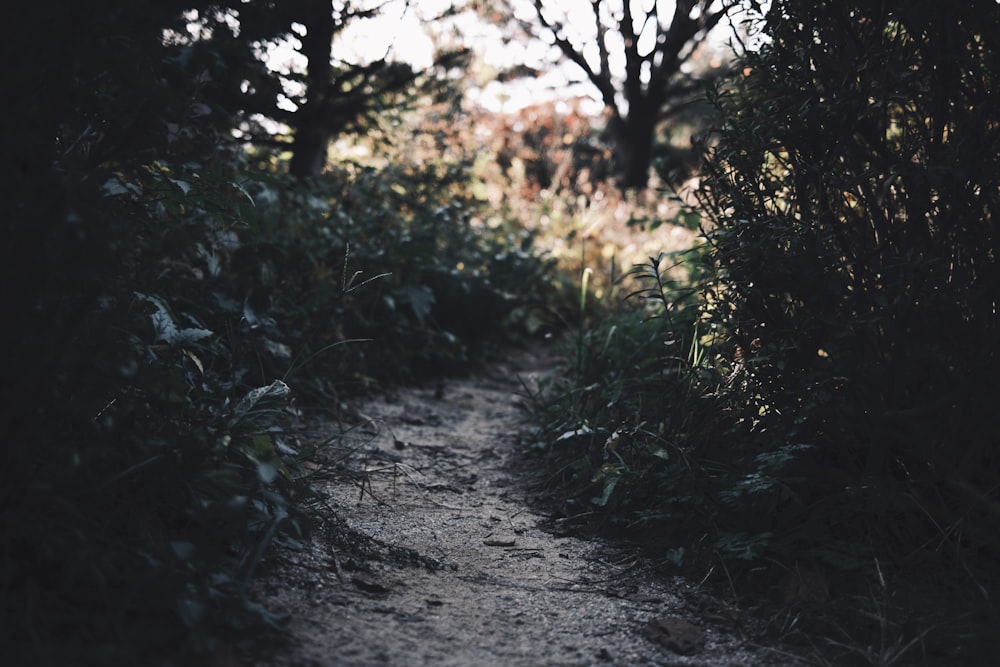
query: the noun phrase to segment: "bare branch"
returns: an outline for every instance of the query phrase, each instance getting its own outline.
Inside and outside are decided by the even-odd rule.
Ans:
[[[626,63],[626,77],[624,85],[625,97],[631,107],[640,102],[642,95],[641,73],[643,60],[638,51],[638,38],[634,28],[634,19],[630,0],[623,0],[624,13],[619,25],[619,30],[624,40]]]
[[[740,3],[740,0],[732,0],[723,4],[722,8],[713,14],[706,14],[707,18],[703,21],[703,29],[706,33],[710,31]]]
[[[574,43],[568,30],[570,18],[542,10],[559,6],[558,0],[531,0],[538,20],[535,24],[536,35],[550,34],[564,57],[578,66],[597,89],[606,108],[613,116],[608,128],[615,144],[615,151],[624,184],[628,187],[642,187],[646,179],[658,121],[692,101],[704,84],[682,70],[681,66],[707,38],[709,32],[743,0],[675,0],[674,9],[668,15],[661,12],[657,2],[646,8],[627,0],[620,6],[607,0],[589,0],[597,39],[597,59],[583,55],[596,45]],[[624,72],[611,69],[611,55],[616,48],[624,59]],[[652,36],[652,48],[640,47],[639,39]]]
[[[695,7],[695,0],[677,0],[673,17],[662,39],[658,42],[656,50],[660,58],[658,63],[654,62],[654,67],[651,73],[651,82],[658,81],[665,85],[666,80],[679,70],[682,60],[680,54],[696,37],[701,29],[699,21],[692,18],[691,14]],[[701,6],[705,8],[712,0],[702,0]],[[701,39],[696,40],[696,44],[703,40],[706,35],[702,34]]]
[[[595,22],[597,29],[597,37],[599,53],[600,67],[600,72],[603,78],[611,79],[609,54],[606,29],[600,15],[601,0],[592,0],[591,4]]]
[[[607,107],[618,113],[615,95],[615,88],[609,72],[606,77],[600,70],[595,70],[588,62],[581,51],[573,45],[566,36],[564,24],[547,19],[543,13],[542,0],[533,0],[533,5],[539,20],[542,25],[553,37],[555,44],[568,59],[582,69],[588,78],[601,94],[602,100]]]

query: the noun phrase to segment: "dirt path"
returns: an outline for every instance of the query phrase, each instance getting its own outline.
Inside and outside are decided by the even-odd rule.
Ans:
[[[282,655],[263,659],[258,665],[313,666],[354,665],[429,665],[496,666],[545,665],[762,665],[795,664],[775,653],[747,648],[737,640],[735,627],[691,608],[691,586],[681,580],[663,581],[652,577],[643,562],[628,551],[598,542],[558,536],[541,528],[552,523],[530,501],[528,486],[509,467],[523,419],[519,394],[546,362],[531,353],[519,353],[475,379],[450,383],[442,389],[408,389],[389,399],[370,402],[359,408],[367,420],[336,451],[326,489],[339,520],[375,540],[350,547],[363,550],[367,557],[351,558],[348,545],[339,544],[333,530],[308,550],[286,557],[286,568],[262,587],[270,602],[291,611],[292,648]]]

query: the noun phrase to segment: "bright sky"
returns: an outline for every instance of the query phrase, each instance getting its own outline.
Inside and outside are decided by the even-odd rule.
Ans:
[[[578,83],[583,75],[577,67],[567,63],[554,68],[550,61],[551,46],[540,42],[504,42],[500,28],[485,22],[470,11],[449,19],[447,24],[426,25],[426,19],[440,15],[450,4],[449,0],[372,0],[381,3],[382,9],[376,18],[353,21],[332,47],[333,57],[350,62],[369,62],[385,58],[402,60],[418,68],[428,67],[432,62],[434,43],[428,31],[433,29],[440,34],[459,31],[463,43],[476,49],[482,62],[492,68],[501,69],[517,63],[525,63],[544,72],[540,77],[503,83],[494,81],[486,84],[483,89],[469,91],[469,97],[489,109],[511,111],[529,104],[560,98],[589,98],[594,100],[593,111],[598,112],[602,106],[590,84]],[[585,17],[579,28],[583,42],[592,40],[593,29],[590,0],[560,0],[552,4],[564,12],[551,18],[572,23],[574,17]],[[290,43],[270,50],[267,64],[277,71],[301,70],[306,63],[294,49],[295,44]],[[659,11],[668,15],[673,11],[674,0],[629,0],[644,4],[653,1],[663,4]],[[530,19],[534,10],[522,1],[519,14]],[[640,33],[640,43],[653,33],[648,29]],[[288,88],[289,95],[298,92]],[[292,27],[304,31],[303,26]]]
[[[440,33],[460,33],[462,43],[474,46],[483,64],[499,70],[518,63],[527,63],[545,73],[536,79],[514,81],[502,84],[495,81],[489,83],[481,90],[469,90],[470,97],[491,110],[511,110],[546,99],[557,97],[592,96],[593,92],[587,85],[570,86],[569,79],[580,77],[574,67],[552,67],[547,58],[550,47],[542,43],[503,43],[501,28],[483,21],[470,11],[448,19],[447,25],[437,24],[429,28],[423,20],[439,15],[450,3],[446,0],[384,0],[380,14],[376,18],[353,21],[332,47],[332,57],[354,63],[369,62],[385,58],[402,60],[420,69],[432,65],[434,43],[428,31],[432,29]],[[291,39],[269,51],[266,56],[268,65],[276,71],[303,71],[307,62],[295,49],[300,45],[297,40]],[[287,84],[286,91],[290,96],[298,93],[293,84]],[[292,26],[295,33],[304,34],[304,26]],[[287,100],[285,107],[292,111],[295,107]],[[595,101],[595,111],[601,106]]]

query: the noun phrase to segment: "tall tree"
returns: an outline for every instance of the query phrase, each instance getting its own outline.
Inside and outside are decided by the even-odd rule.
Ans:
[[[275,135],[253,119],[262,117],[291,129],[289,171],[303,180],[321,174],[330,140],[343,133],[363,130],[378,122],[387,111],[403,108],[416,92],[434,89],[440,81],[435,75],[457,64],[464,54],[455,50],[438,53],[434,69],[425,73],[384,53],[363,55],[352,60],[334,57],[334,47],[356,22],[376,18],[384,12],[388,3],[363,0],[285,0],[281,3],[257,1],[225,0],[200,13],[179,40],[208,71],[209,97],[228,122],[243,125],[243,139],[263,143],[277,141],[288,144],[289,137]],[[300,65],[289,71],[271,71],[264,62],[267,51],[291,46],[300,57]],[[403,11],[412,11],[407,3]]]
[[[300,0],[297,15],[298,20],[305,28],[299,51],[308,61],[307,70],[300,80],[305,86],[305,93],[296,100],[299,108],[293,115],[284,116],[295,129],[289,170],[292,175],[304,179],[318,176],[324,168],[329,141],[341,132],[361,123],[368,113],[380,107],[387,98],[397,98],[415,83],[419,75],[410,66],[381,58],[368,63],[332,62],[331,45],[352,21],[376,16],[380,9],[357,7],[348,2],[339,7],[332,7],[329,0]]]
[[[714,28],[740,4],[739,0],[647,0],[591,0],[569,3],[552,0],[531,0],[536,21],[520,20],[521,25],[538,37],[553,42],[564,57],[579,67],[597,90],[610,116],[608,127],[614,147],[621,184],[625,188],[643,188],[647,184],[658,124],[702,89],[700,84],[686,66]]]

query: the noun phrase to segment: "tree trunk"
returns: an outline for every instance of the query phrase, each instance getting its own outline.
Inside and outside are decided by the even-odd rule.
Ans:
[[[610,123],[611,138],[617,162],[616,169],[623,190],[642,190],[648,185],[649,173],[653,152],[654,131],[656,123],[656,114],[649,109],[638,107],[631,110],[626,118],[616,118]]]
[[[289,167],[290,174],[300,179],[319,177],[325,165],[331,133],[329,126],[329,116],[331,86],[330,75],[330,52],[336,26],[329,0],[307,0],[303,4],[302,20],[308,32],[301,38],[302,44],[301,53],[307,58],[306,101],[295,115],[295,134],[292,146],[292,157]]]
[[[307,119],[304,108],[298,113],[303,117],[299,120],[292,145],[292,156],[289,166],[289,173],[299,179],[308,179],[320,176],[326,163],[327,154],[331,133],[326,129],[322,114],[310,114],[318,117]],[[314,105],[311,99],[306,106]]]

